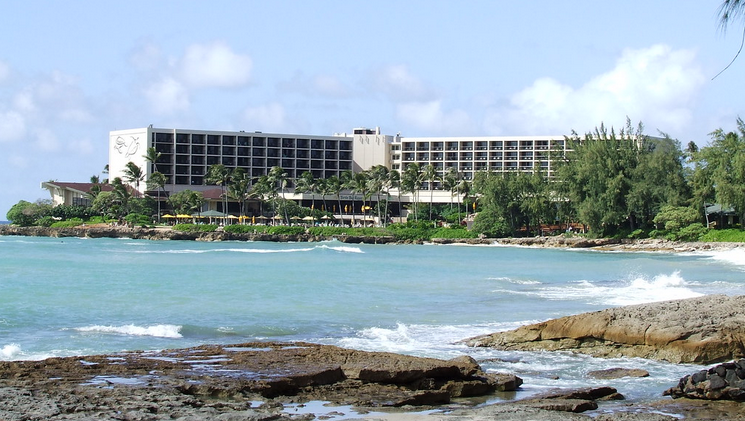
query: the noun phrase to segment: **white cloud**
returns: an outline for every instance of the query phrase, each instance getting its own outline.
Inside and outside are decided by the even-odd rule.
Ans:
[[[8,163],[13,167],[19,169],[26,169],[29,165],[29,161],[28,157],[22,156],[17,154],[13,154],[8,157]]]
[[[210,87],[229,88],[243,86],[249,82],[252,68],[252,59],[248,56],[234,53],[229,46],[221,42],[217,42],[210,44],[194,44],[188,47],[179,64],[181,80],[189,87]]]
[[[189,95],[185,87],[177,80],[171,78],[167,78],[151,85],[145,89],[144,93],[149,102],[154,113],[165,115],[172,114],[176,112],[188,110],[190,104]]]
[[[317,96],[338,99],[351,97],[353,93],[353,89],[344,83],[336,76],[325,74],[321,74],[310,77],[300,72],[296,72],[290,79],[280,82],[277,86],[280,91],[294,94],[297,93],[308,96]]]
[[[0,62],[0,82],[3,82],[9,78],[11,73],[10,67],[5,63],[1,61]]]
[[[339,98],[345,97],[349,95],[350,89],[346,86],[336,77],[329,75],[317,75],[313,80],[312,84],[314,91],[323,96]]]
[[[473,131],[473,124],[470,118],[466,112],[462,110],[444,111],[440,100],[436,100],[425,102],[410,102],[397,105],[397,117],[404,122],[418,128],[442,134],[467,134]]]
[[[537,79],[532,85],[513,95],[508,106],[489,110],[485,119],[485,130],[492,133],[523,133],[564,134],[573,128],[582,134],[601,124],[622,126],[627,116],[634,121],[642,121],[648,128],[658,128],[663,131],[683,129],[689,123],[696,97],[705,79],[702,70],[696,62],[694,53],[688,50],[674,50],[664,45],[656,45],[645,49],[628,49],[624,51],[613,69],[596,77],[577,89],[550,78]]]
[[[142,71],[150,71],[159,68],[162,64],[163,56],[160,47],[155,43],[148,41],[143,41],[131,51],[129,58],[129,62],[136,68]]]
[[[33,93],[28,89],[23,91],[16,94],[13,101],[13,104],[16,109],[22,112],[26,113],[35,111],[36,106]]]
[[[396,102],[428,101],[433,99],[433,95],[430,89],[418,78],[411,74],[407,66],[403,65],[391,65],[377,71],[373,76],[373,80],[374,84],[373,89],[384,94]]]
[[[74,140],[67,143],[67,149],[79,154],[80,155],[89,155],[93,153],[95,149],[93,143],[90,139],[86,138],[81,138]]]
[[[10,110],[12,111],[0,112],[0,142],[5,142],[14,141],[22,138],[26,133],[26,121],[22,114],[16,111]]]
[[[35,135],[36,139],[35,144],[38,149],[44,152],[51,152],[59,150],[59,141],[55,135],[51,130],[47,129],[37,129]]]
[[[285,129],[287,125],[285,108],[277,102],[255,107],[250,107],[244,110],[243,116],[249,125],[259,128],[263,131],[279,131]]]

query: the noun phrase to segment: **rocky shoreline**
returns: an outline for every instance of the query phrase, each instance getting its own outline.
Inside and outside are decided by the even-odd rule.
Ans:
[[[307,234],[289,235],[278,235],[258,233],[201,232],[190,232],[176,231],[167,227],[153,228],[110,226],[102,225],[67,228],[32,227],[22,227],[11,225],[0,225],[0,235],[46,237],[63,238],[68,237],[91,238],[124,238],[154,240],[221,241],[314,242],[336,240],[344,243],[355,244],[400,244],[395,238],[390,236],[360,236],[342,235],[325,237]],[[614,239],[610,238],[590,239],[584,237],[559,235],[555,236],[489,239],[488,238],[458,239],[441,238],[431,240],[433,244],[495,245],[529,247],[568,248],[587,249],[604,251],[686,252],[726,250],[745,247],[744,243],[708,242],[677,242],[661,239]],[[422,244],[422,241],[413,243]]]
[[[0,420],[267,420],[297,420],[363,418],[370,420],[404,421],[519,420],[627,421],[636,420],[717,419],[745,420],[744,404],[737,402],[662,398],[656,402],[624,403],[623,397],[612,387],[554,390],[516,401],[510,393],[520,387],[522,381],[514,375],[483,372],[477,362],[465,356],[448,361],[377,352],[366,352],[308,343],[258,343],[207,345],[194,348],[153,352],[130,352],[107,355],[55,358],[39,361],[0,361]],[[718,368],[686,377],[668,393],[674,396],[695,380],[698,388],[718,375]],[[503,402],[478,405],[485,397],[501,395]],[[730,364],[736,370],[741,366]]]

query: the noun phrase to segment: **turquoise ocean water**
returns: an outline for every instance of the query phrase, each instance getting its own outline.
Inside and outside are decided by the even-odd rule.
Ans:
[[[466,348],[457,340],[557,317],[616,306],[718,293],[741,295],[745,286],[745,250],[682,254],[606,252],[490,246],[380,245],[347,245],[339,242],[307,243],[141,241],[124,239],[0,237],[0,360],[37,359],[48,357],[187,347],[205,343],[234,343],[257,340],[303,340],[366,350],[387,351],[442,358],[471,354],[488,370],[512,372],[524,378],[523,395],[553,387],[606,385],[610,382],[588,379],[587,371],[613,367],[643,368],[651,372],[650,378],[617,380],[610,383],[632,399],[654,398],[684,375],[701,368],[696,366],[682,366],[637,359],[598,359],[564,353],[519,353]]]

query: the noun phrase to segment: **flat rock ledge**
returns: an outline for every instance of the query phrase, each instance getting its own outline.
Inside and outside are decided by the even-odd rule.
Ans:
[[[43,408],[37,419],[48,419],[58,415],[84,412],[89,414],[131,406],[135,411],[144,408],[172,413],[178,408],[202,408],[220,402],[232,411],[250,409],[252,401],[303,402],[320,400],[342,405],[353,405],[365,407],[398,407],[408,405],[440,405],[449,403],[452,398],[488,395],[497,391],[513,391],[522,384],[521,378],[508,374],[484,373],[473,358],[465,356],[448,361],[378,352],[366,352],[308,343],[248,343],[236,345],[207,345],[188,349],[153,352],[133,352],[96,356],[52,358],[41,361],[0,361],[0,415],[0,419],[17,419],[12,415],[26,407]]]
[[[710,295],[696,298],[635,305],[564,317],[521,327],[512,331],[500,332],[469,339],[463,342],[476,347],[491,347],[503,350],[548,351],[571,351],[601,357],[636,357],[668,361],[674,363],[688,363],[709,364],[733,360],[745,357],[745,296]]]

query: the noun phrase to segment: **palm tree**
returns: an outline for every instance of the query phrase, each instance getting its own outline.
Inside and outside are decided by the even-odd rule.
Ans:
[[[358,193],[362,195],[362,205],[361,210],[363,214],[364,212],[369,188],[368,183],[368,175],[364,172],[357,172],[359,173],[354,173],[347,186],[353,193]],[[352,221],[354,225],[354,200],[352,203]]]
[[[228,206],[228,200],[226,192],[226,187],[230,180],[230,170],[222,164],[213,164],[208,169],[205,179],[205,183],[208,184],[220,185],[221,189],[221,196],[223,199],[223,213],[225,213],[227,218]],[[227,223],[226,219],[223,223]]]
[[[151,174],[149,179],[147,181],[147,185],[149,190],[153,190],[153,189],[157,191],[157,220],[159,224],[161,221],[161,206],[160,195],[161,189],[166,185],[166,179],[165,175],[157,171],[156,171]]]
[[[240,204],[240,216],[245,216],[245,208],[246,200],[248,199],[251,188],[251,183],[252,179],[243,168],[235,168],[232,172],[229,183],[227,186],[227,196],[236,201]]]
[[[735,0],[723,0],[719,8],[720,25],[724,30],[730,22],[736,19],[745,17],[745,1]]]
[[[378,220],[383,221],[385,216],[387,216],[387,200],[384,207],[381,201],[381,196],[382,192],[387,191],[389,170],[385,165],[375,165],[369,169],[369,186],[370,194],[377,194],[377,206]],[[385,209],[385,212],[382,210]]]
[[[394,169],[389,172],[388,177],[388,195],[390,195],[390,189],[396,189],[397,193],[398,212],[399,218],[401,215],[401,202],[400,198],[401,188],[401,175],[398,171]]]
[[[134,184],[135,189],[137,194],[139,194],[139,187],[140,183],[145,179],[145,174],[139,166],[130,161],[126,165],[123,172],[124,178],[126,182]]]
[[[311,199],[312,203],[311,208],[315,209],[315,193],[317,193],[318,186],[318,182],[311,171],[304,171],[301,175],[296,181],[295,192],[302,193],[307,193],[311,194]]]
[[[440,180],[437,170],[433,165],[427,164],[423,169],[423,177],[428,183],[428,188],[430,192],[429,211],[429,220],[432,221],[433,197],[433,192],[435,188],[435,182]]]
[[[458,175],[456,170],[452,167],[450,167],[443,177],[442,181],[444,189],[450,192],[450,212],[452,212],[453,197],[456,193],[456,191],[458,184]]]
[[[113,187],[112,193],[115,201],[119,204],[119,208],[116,216],[120,217],[125,215],[128,213],[127,208],[128,210],[129,199],[131,198],[131,194],[127,188],[123,183],[121,178],[117,177],[111,183]]]
[[[157,162],[161,155],[161,153],[157,151],[155,147],[150,147],[146,150],[146,154],[142,156],[146,161],[150,163],[152,167],[150,173],[159,171],[157,167]]]
[[[417,210],[418,206],[418,198],[419,192],[423,184],[424,179],[418,163],[415,162],[408,165],[405,169],[402,176],[401,187],[403,191],[411,193],[413,198],[413,209],[415,220],[418,220]]]
[[[328,212],[328,208],[326,202],[326,195],[331,194],[329,190],[328,179],[317,179],[315,188],[317,193],[321,195],[323,204],[323,210]]]
[[[337,204],[339,208],[339,214],[343,216],[343,210],[341,204],[341,192],[343,188],[343,185],[340,178],[336,175],[332,175],[332,176],[325,180],[325,192],[335,196],[337,200]]]
[[[458,218],[460,222],[460,211],[463,201],[467,198],[471,191],[471,183],[464,179],[461,179],[457,186],[456,191],[459,197],[458,210]],[[463,196],[462,198],[460,197],[461,193]]]
[[[263,215],[264,211],[263,206],[264,202],[270,198],[272,198],[275,191],[271,184],[267,175],[261,175],[258,179],[253,185],[249,192],[249,197],[255,198],[259,199],[261,208],[260,209],[260,214]]]
[[[285,198],[285,190],[289,182],[288,175],[283,168],[277,166],[273,166],[270,170],[268,174],[268,180],[275,192],[278,186],[280,190],[282,195],[283,201]],[[283,207],[285,223],[289,223],[289,219],[287,213],[287,207],[283,204],[282,209]],[[275,207],[275,213],[276,211],[276,205]]]

